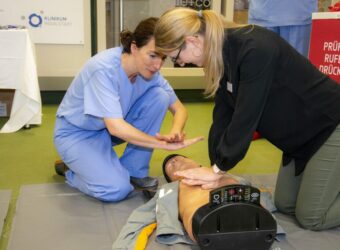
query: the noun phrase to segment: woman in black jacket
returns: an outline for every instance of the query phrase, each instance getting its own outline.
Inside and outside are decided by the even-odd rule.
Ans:
[[[179,64],[193,63],[204,68],[207,84],[206,93],[215,97],[215,105],[209,137],[209,154],[213,171],[205,172],[201,169],[192,169],[178,172],[177,175],[184,177],[185,184],[207,187],[220,178],[220,174],[234,167],[245,155],[250,145],[253,133],[257,131],[270,142],[283,151],[282,165],[279,172],[275,195],[276,206],[282,212],[294,215],[303,227],[315,230],[320,230],[340,225],[340,142],[340,85],[322,73],[275,33],[254,25],[225,29],[223,19],[211,10],[200,11],[184,8],[174,8],[163,14],[155,28],[156,50],[166,55]]]

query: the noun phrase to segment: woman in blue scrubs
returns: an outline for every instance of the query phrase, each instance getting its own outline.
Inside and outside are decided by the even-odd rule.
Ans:
[[[66,93],[58,109],[54,134],[54,143],[63,161],[69,169],[64,173],[68,184],[91,196],[104,201],[118,201],[124,199],[133,189],[129,179],[141,188],[156,186],[158,180],[148,177],[149,163],[153,149],[178,150],[203,139],[199,137],[186,140],[183,130],[187,117],[187,111],[175,94],[168,82],[160,75],[159,71],[166,57],[155,52],[155,43],[153,34],[157,18],[148,18],[139,23],[134,32],[125,31],[121,33],[121,40],[122,46],[106,50],[96,55],[87,62],[73,81]],[[167,110],[173,114],[172,128],[168,134],[162,135],[158,133]],[[113,147],[123,142],[127,142],[126,150],[119,159]]]

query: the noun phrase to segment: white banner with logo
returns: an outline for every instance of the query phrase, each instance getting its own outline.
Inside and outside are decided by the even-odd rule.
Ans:
[[[0,0],[0,26],[11,27],[24,26],[29,29],[33,43],[52,44],[84,44],[84,0],[36,0],[32,1],[22,0]]]

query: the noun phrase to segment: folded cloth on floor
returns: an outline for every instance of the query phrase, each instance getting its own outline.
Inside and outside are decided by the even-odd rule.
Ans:
[[[178,219],[178,182],[172,182],[163,185],[157,192],[155,196],[149,201],[133,211],[124,227],[122,229],[116,240],[113,244],[112,250],[127,249],[135,249],[136,239],[145,226],[157,222],[156,238],[159,243],[170,245],[178,243],[193,244],[184,229],[181,223]]]

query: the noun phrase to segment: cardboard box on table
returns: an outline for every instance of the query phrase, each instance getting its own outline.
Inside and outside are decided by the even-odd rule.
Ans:
[[[14,94],[14,90],[10,89],[0,89],[0,117],[9,117],[10,115],[12,105],[13,101]]]
[[[312,26],[310,46],[309,53],[309,59],[320,71],[329,76],[337,82],[340,83],[340,12],[320,12],[312,14]]]

